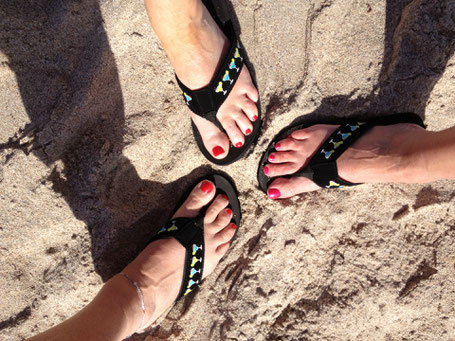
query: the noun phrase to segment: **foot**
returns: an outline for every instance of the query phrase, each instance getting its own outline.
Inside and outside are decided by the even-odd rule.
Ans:
[[[193,0],[182,6],[178,12],[178,22],[174,22],[176,15],[172,15],[173,20],[154,20],[152,5],[149,5],[149,13],[152,24],[162,43],[179,79],[188,87],[193,90],[207,86],[213,78],[229,47],[229,41],[213,19],[208,11],[200,0]],[[253,130],[252,122],[256,121],[258,117],[258,111],[256,103],[258,99],[258,93],[253,83],[248,70],[244,64],[236,83],[229,95],[218,111],[217,118],[225,130],[227,135],[219,130],[214,124],[190,111],[191,118],[200,132],[204,144],[206,148],[214,158],[221,159],[225,158],[229,150],[230,143],[239,149],[245,143],[245,135],[251,134]],[[161,27],[165,25],[171,25],[172,29]]]
[[[149,325],[171,306],[177,297],[180,289],[183,274],[185,255],[185,248],[176,240],[172,238],[154,241],[146,247],[138,257],[122,271],[132,279],[137,282],[143,293],[146,307],[146,316],[143,328]],[[223,195],[215,195],[216,191],[213,183],[205,179],[195,187],[187,199],[174,215],[172,219],[179,217],[196,217],[202,207],[206,206],[213,200],[206,212],[204,219],[204,232],[205,256],[203,274],[203,278],[211,274],[218,263],[227,251],[236,228],[235,224],[231,222],[232,214],[227,197]],[[130,316],[136,315],[134,327],[139,327],[142,315],[137,296],[133,296],[135,303]],[[124,284],[131,290],[135,289],[126,279],[122,279]]]
[[[416,132],[426,131],[418,125],[404,123],[390,126],[376,126],[366,133],[341,155],[337,161],[338,173],[341,178],[352,183],[405,182],[412,182],[416,175],[412,171],[408,157],[413,143],[416,139]],[[288,198],[301,193],[316,190],[321,188],[310,180],[302,177],[288,178],[280,178],[280,176],[292,174],[305,167],[322,144],[339,126],[331,125],[315,125],[308,128],[295,131],[287,138],[278,142],[275,147],[277,151],[269,155],[269,163],[264,166],[264,173],[271,178],[276,178],[270,185],[268,189],[268,195],[271,199]]]

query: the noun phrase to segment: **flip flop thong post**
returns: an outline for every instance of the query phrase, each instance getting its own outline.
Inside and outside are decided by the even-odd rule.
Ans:
[[[307,165],[297,172],[293,174],[279,177],[287,178],[298,177],[305,177],[311,180],[320,187],[332,189],[358,185],[359,184],[346,181],[339,177],[336,161],[349,147],[371,128],[375,126],[384,126],[402,123],[413,123],[425,128],[424,124],[420,117],[412,113],[402,113],[391,115],[378,117],[370,119],[362,119],[350,118],[337,122],[319,122],[316,124],[332,124],[340,125],[322,144],[311,159]],[[260,161],[257,175],[260,189],[266,193],[270,184],[274,179],[265,175],[264,168],[270,154],[276,151],[275,144],[297,130],[309,127],[309,125],[304,125],[298,124],[286,128],[274,137]]]
[[[204,237],[204,215],[209,204],[200,211],[198,216],[194,218],[175,218],[166,223],[148,243],[161,239],[170,238],[175,238],[186,250],[183,275],[181,286],[176,301],[193,291],[200,285],[203,275],[205,250]],[[223,194],[227,196],[229,201],[229,205],[233,212],[232,221],[236,224],[237,228],[235,233],[231,241],[235,240],[241,221],[241,209],[236,190],[233,184],[226,178],[220,175],[211,175],[203,178],[214,182],[216,189],[216,194]],[[204,179],[201,179],[196,182],[198,183]],[[187,195],[183,197],[186,199]]]
[[[177,82],[182,91],[184,100],[191,111],[213,123],[217,128],[226,133],[224,129],[216,117],[217,112],[229,95],[235,85],[244,64],[245,58],[242,45],[240,41],[236,36],[231,20],[227,19],[229,17],[227,9],[223,5],[223,1],[206,0],[202,1],[220,28],[224,33],[230,42],[230,47],[209,85],[200,89],[192,90],[185,86],[176,76]],[[258,103],[258,118],[252,123],[253,127],[251,134],[245,136],[245,142],[242,147],[238,148],[234,147],[231,142],[227,156],[222,159],[215,159],[205,147],[200,133],[194,123],[192,122],[193,135],[200,150],[207,159],[213,163],[219,165],[227,165],[236,161],[244,155],[249,148],[253,145],[259,134],[261,125],[261,118],[259,100]],[[257,88],[256,84],[253,79],[254,84]]]

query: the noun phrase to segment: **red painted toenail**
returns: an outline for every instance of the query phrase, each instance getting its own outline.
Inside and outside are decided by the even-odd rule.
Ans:
[[[222,198],[226,200],[228,200],[228,199],[227,195],[223,194],[222,193]]]
[[[279,143],[275,145],[275,149],[278,150],[282,149],[281,148],[281,146]]]
[[[281,195],[280,191],[277,189],[269,189],[268,192],[268,194],[271,199],[275,199],[280,197]]]
[[[235,144],[235,147],[238,148],[242,147],[243,143],[241,142],[239,142]]]
[[[232,214],[232,210],[228,208],[227,210],[226,208],[226,212],[229,216],[230,215]]]
[[[236,224],[232,223],[231,226],[231,228],[235,230],[237,228]]]
[[[275,161],[275,155],[274,154],[270,154],[269,156],[269,160],[271,161]]]
[[[214,187],[212,183],[207,181],[205,181],[201,184],[200,188],[202,192],[203,190],[203,192],[208,194],[209,193],[213,190]]]
[[[222,147],[218,146],[217,146],[212,149],[212,152],[215,157],[220,155],[224,153],[224,149]]]
[[[258,117],[257,115],[254,115],[252,120],[255,121],[259,118]]]
[[[247,129],[245,132],[246,135],[250,135],[251,133],[251,129]]]
[[[267,175],[269,174],[269,168],[268,167],[264,167],[264,174]]]

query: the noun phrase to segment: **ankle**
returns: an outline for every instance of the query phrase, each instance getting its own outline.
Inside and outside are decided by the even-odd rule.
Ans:
[[[398,141],[400,145],[399,147],[401,158],[400,166],[398,170],[398,175],[403,183],[426,183],[435,180],[429,162],[429,155],[425,151],[428,146],[430,134],[434,134],[419,127],[414,128],[416,129],[407,130],[401,135]]]
[[[110,299],[116,302],[118,305],[123,317],[123,328],[127,331],[127,335],[131,335],[133,333],[146,326],[147,321],[154,313],[154,304],[145,304],[145,315],[142,307],[144,297],[142,288],[138,285],[140,293],[133,283],[136,280],[128,276],[129,278],[119,274],[114,277],[105,285],[110,287],[109,288],[111,295]]]

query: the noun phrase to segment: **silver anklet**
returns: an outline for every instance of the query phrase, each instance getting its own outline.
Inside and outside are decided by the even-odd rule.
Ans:
[[[142,317],[141,322],[139,326],[136,330],[136,331],[140,329],[143,325],[145,317],[146,310],[145,307],[145,302],[143,294],[138,284],[134,281],[127,275],[123,273],[118,274],[123,276],[130,281],[132,285],[134,285],[139,296],[141,301],[141,306],[143,314]],[[129,336],[128,337],[128,338],[134,334],[135,332]]]

